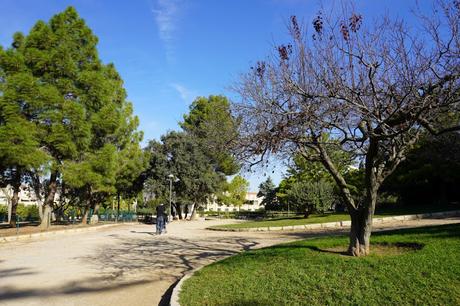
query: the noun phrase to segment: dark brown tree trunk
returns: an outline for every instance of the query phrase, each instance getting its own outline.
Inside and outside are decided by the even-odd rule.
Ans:
[[[84,211],[82,219],[82,223],[83,225],[87,225],[89,212],[91,208],[92,203],[91,198],[91,188],[89,187],[87,187],[86,196],[86,204],[84,208]]]
[[[184,208],[185,212],[185,214],[184,219],[187,219],[189,212],[189,204],[185,204]]]
[[[182,220],[183,219],[181,205],[176,203],[174,207],[175,207],[176,211],[177,218],[180,220]]]
[[[57,183],[58,173],[57,171],[53,171],[50,176],[50,180],[48,189],[48,193],[43,206],[43,211],[41,223],[40,225],[41,229],[48,229],[51,224],[51,220],[52,208],[54,204],[55,195],[57,190]]]
[[[380,183],[379,182],[381,178],[377,177],[379,171],[375,164],[375,159],[378,153],[378,142],[371,139],[368,154],[366,155],[365,182],[366,193],[364,198],[364,202],[355,209],[349,208],[351,218],[350,241],[348,252],[353,256],[364,256],[369,255],[370,249],[370,238],[372,230],[372,222],[377,200],[378,191]]]
[[[17,213],[17,207],[19,202],[20,182],[19,180],[19,182],[14,184],[13,189],[13,195],[11,201],[11,213],[10,226],[12,227],[16,227]]]
[[[368,209],[362,209],[356,210],[350,212],[351,219],[350,240],[349,244],[348,253],[353,256],[364,256],[369,255],[370,249],[370,239],[372,228],[372,215],[370,214]]]

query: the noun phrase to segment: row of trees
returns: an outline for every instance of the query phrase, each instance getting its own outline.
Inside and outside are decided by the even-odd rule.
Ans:
[[[234,175],[240,170],[238,162],[231,153],[230,148],[237,138],[238,121],[234,119],[230,111],[230,104],[227,98],[220,96],[211,96],[207,98],[199,97],[191,104],[189,113],[185,115],[180,125],[183,130],[169,132],[161,137],[160,141],[151,140],[146,150],[150,156],[150,164],[145,174],[146,179],[144,193],[152,195],[155,199],[154,204],[162,202],[169,202],[170,191],[168,177],[174,178],[171,182],[175,196],[172,204],[177,217],[182,218],[183,209],[190,207],[192,219],[198,208],[208,201],[217,201],[223,204],[241,205],[244,201],[248,185],[247,181],[240,176],[235,176],[229,184],[226,177]]]
[[[103,64],[98,56],[97,47],[98,40],[73,8],[69,7],[63,12],[52,17],[49,22],[38,21],[27,35],[20,33],[14,34],[12,46],[6,49],[0,48],[0,177],[2,186],[12,186],[13,192],[11,199],[12,213],[11,225],[15,225],[16,208],[21,184],[26,183],[33,187],[40,204],[41,225],[45,228],[49,226],[52,211],[63,205],[77,205],[84,211],[83,218],[85,223],[90,209],[97,211],[99,206],[114,195],[131,194],[140,190],[142,186],[140,175],[147,165],[148,157],[139,146],[143,134],[137,130],[139,122],[133,111],[132,104],[126,100],[127,95],[121,78],[113,64]],[[58,191],[62,202],[58,203],[55,196]]]
[[[460,201],[460,193],[458,189],[460,182],[460,134],[452,132],[438,137],[427,135],[408,153],[407,157],[385,181],[380,190],[378,205],[388,204],[409,206],[416,205],[445,205]],[[292,157],[292,165],[288,169],[285,177],[277,187],[270,178],[259,185],[259,196],[264,197],[263,204],[267,210],[288,210],[304,213],[306,218],[311,212],[324,213],[329,210],[342,210],[340,194],[332,178],[322,165],[317,162],[307,161],[299,156]],[[346,178],[352,194],[356,201],[362,200],[364,196],[364,172],[362,168],[354,167],[349,159],[342,159],[342,173]]]
[[[38,21],[28,34],[16,33],[10,48],[0,50],[0,186],[11,203],[11,225],[15,226],[20,189],[23,183],[33,189],[38,200],[41,223],[44,228],[49,227],[53,211],[58,217],[69,207],[76,207],[83,212],[82,222],[86,223],[90,210],[94,211],[91,222],[97,222],[98,208],[116,198],[119,206],[122,197],[134,197],[145,188],[145,194],[152,195],[156,203],[168,201],[170,195],[168,177],[172,175],[179,179],[172,182],[175,195],[175,211],[181,216],[181,208],[191,206],[194,214],[199,205],[209,200],[216,200],[224,204],[242,205],[249,183],[238,175],[228,184],[226,177],[237,174],[240,166],[229,150],[237,137],[238,121],[231,115],[229,102],[223,95],[196,99],[180,124],[182,131],[166,133],[159,141],[152,140],[144,151],[140,147],[142,133],[138,131],[139,120],[133,113],[132,104],[127,101],[123,83],[113,64],[103,64],[97,54],[97,39],[71,6],[63,12],[52,17],[49,22]]]
[[[294,153],[291,159],[291,165],[288,167],[285,178],[280,182],[279,186],[275,186],[270,177],[259,186],[259,196],[264,197],[263,203],[268,210],[288,210],[298,212],[302,212],[306,218],[312,213],[324,213],[334,208],[342,203],[339,192],[333,178],[320,162],[306,159],[298,153]],[[358,175],[358,180],[362,180],[362,171],[353,166],[354,161],[351,155],[345,152],[338,150],[330,150],[329,154],[334,161],[338,166],[340,173],[347,178]],[[356,198],[360,196],[360,190],[362,190],[362,184],[355,184],[358,182],[354,182],[350,186],[353,194]]]

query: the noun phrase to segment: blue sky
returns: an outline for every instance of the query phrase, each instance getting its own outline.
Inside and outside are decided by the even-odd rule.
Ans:
[[[135,112],[140,118],[140,129],[144,131],[145,141],[158,138],[168,130],[178,129],[177,123],[188,110],[190,103],[198,96],[207,96],[211,94],[223,94],[233,99],[239,99],[229,88],[233,82],[255,62],[269,54],[271,45],[286,41],[286,21],[292,15],[309,22],[320,7],[320,1],[304,0],[135,0],[128,1],[106,0],[0,0],[0,44],[5,47],[10,45],[12,34],[17,31],[27,32],[38,19],[47,20],[70,5],[74,6],[99,39],[99,53],[104,63],[113,62],[124,80],[129,100],[134,103]],[[415,2],[407,0],[367,1],[356,1],[357,10],[367,19],[383,13],[405,17]],[[259,183],[267,177],[261,172],[248,177],[251,183],[250,190],[256,190]],[[282,167],[277,166],[274,174],[269,173],[277,184],[282,176]],[[333,5],[334,1],[322,1],[326,8]]]

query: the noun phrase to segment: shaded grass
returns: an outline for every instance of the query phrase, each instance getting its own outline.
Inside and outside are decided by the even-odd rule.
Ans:
[[[406,250],[399,252],[372,253],[365,258],[356,258],[342,255],[335,249],[345,249],[348,241],[347,237],[336,237],[305,240],[242,253],[206,267],[195,273],[193,277],[185,282],[180,297],[181,305],[322,305],[326,304],[345,305],[460,305],[460,224],[452,225],[400,230],[372,235],[372,242],[379,246],[405,246]]]
[[[350,217],[348,213],[329,213],[324,215],[318,214],[311,214],[308,219],[301,216],[286,218],[269,219],[245,222],[234,224],[229,224],[211,227],[214,228],[245,228],[268,227],[290,226],[310,224],[321,223],[344,221],[350,220]],[[460,205],[430,205],[410,207],[398,205],[393,205],[380,208],[377,208],[374,218],[380,218],[384,217],[411,214],[419,214],[424,213],[446,211],[460,209]]]

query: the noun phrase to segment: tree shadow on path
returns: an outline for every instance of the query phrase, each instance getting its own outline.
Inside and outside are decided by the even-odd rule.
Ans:
[[[4,269],[0,269],[0,279],[10,277],[22,276],[35,274],[37,273],[30,268],[22,267],[24,268],[18,268]]]
[[[114,291],[123,288],[141,285],[149,282],[149,280],[141,280],[113,283],[112,278],[104,277],[93,277],[82,280],[69,282],[61,286],[48,289],[32,289],[34,288],[26,289],[20,289],[8,286],[0,288],[0,302],[5,302],[9,300],[32,298],[40,298],[64,295],[72,295],[72,296],[84,293]]]

